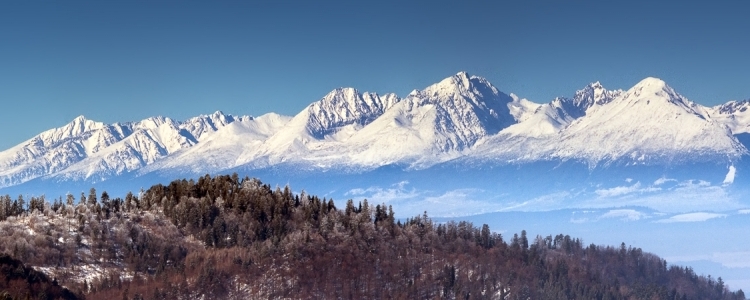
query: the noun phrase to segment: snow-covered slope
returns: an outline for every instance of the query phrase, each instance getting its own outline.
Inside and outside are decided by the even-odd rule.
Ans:
[[[574,123],[563,133],[560,143],[556,145],[556,154],[561,157],[582,159],[591,162],[628,158],[634,163],[641,163],[656,160],[689,160],[699,156],[730,157],[737,158],[746,151],[743,147],[722,124],[704,117],[704,109],[677,93],[663,81],[655,78],[646,78],[628,91]]]
[[[363,126],[369,124],[400,100],[395,94],[387,94],[382,97],[374,93],[359,93],[355,88],[339,88],[329,93],[322,99],[310,105],[294,119],[304,120],[305,128],[312,136],[318,139],[323,139],[328,135],[334,133],[342,127],[353,124]]]
[[[180,150],[193,147],[205,133],[215,131],[235,121],[234,117],[218,112],[211,115],[195,117],[185,122],[177,122],[169,118],[161,117],[152,117],[138,122],[107,124],[92,121],[80,116],[64,126],[46,131],[19,145],[0,153],[0,187],[16,185],[35,178],[52,175],[67,179],[82,179],[101,180],[111,176],[138,169]]]
[[[736,134],[750,133],[750,98],[742,101],[730,101],[724,104],[707,109],[709,113],[710,117],[721,123],[726,125],[731,130],[733,134],[738,135]]]
[[[610,102],[619,95],[623,93],[622,89],[610,91],[605,89],[599,82],[595,82],[576,92],[573,98],[569,98],[561,97],[555,98],[552,102],[536,106],[531,113],[524,114],[522,118],[516,118],[520,121],[502,132],[511,136],[519,136],[539,138],[543,136],[556,134],[569,125],[575,120],[584,116],[590,111],[595,110],[599,107]]]
[[[270,137],[290,121],[291,117],[279,115],[274,113],[269,113],[256,118],[245,118],[227,125],[222,128],[208,134],[201,139],[200,143],[189,149],[184,150],[143,168],[140,173],[144,174],[164,170],[171,170],[171,172],[194,174],[202,174],[219,171],[241,165],[243,157],[252,156],[264,143]]]
[[[352,88],[335,89],[293,117],[269,114],[257,118],[235,117],[218,112],[181,121],[163,117],[155,117],[136,122],[107,125],[80,117],[65,126],[47,131],[19,145],[0,153],[0,188],[19,184],[36,178],[99,181],[125,174],[140,176],[156,172],[185,176],[241,168],[265,168],[283,165],[305,166],[323,170],[340,169],[364,171],[391,164],[421,170],[447,161],[464,159],[482,163],[513,164],[538,161],[571,160],[582,161],[593,167],[612,163],[653,165],[711,161],[733,162],[748,152],[734,135],[750,133],[749,101],[731,102],[710,109],[687,100],[658,78],[646,78],[628,90],[607,90],[598,82],[589,84],[569,98],[559,97],[548,103],[539,104],[512,94],[504,94],[483,78],[461,72],[421,90],[415,90],[404,98],[391,94],[362,93]]]
[[[518,101],[499,91],[484,78],[468,75],[464,71],[419,91],[415,91],[371,124],[355,134],[348,142],[354,147],[348,159],[360,165],[384,165],[396,163],[404,163],[416,166],[428,166],[456,157],[473,146],[477,141],[487,136],[495,134],[504,128],[516,122],[510,111],[512,102],[518,105]]]
[[[556,159],[567,160],[571,159],[583,161],[592,166],[618,161],[627,164],[669,164],[710,159],[723,160],[735,160],[748,153],[721,121],[710,118],[706,108],[690,101],[680,95],[659,78],[646,78],[627,91],[607,91],[596,82],[579,91],[573,99],[559,98],[538,108],[532,116],[482,143],[476,151],[478,157],[497,161],[518,162]]]
[[[374,93],[362,93],[352,88],[340,88],[332,91],[321,99],[311,104],[285,124],[256,149],[243,152],[242,156],[237,159],[242,163],[260,166],[295,161],[310,161],[325,155],[326,151],[338,146],[356,131],[369,124],[379,117],[387,110],[401,100],[394,94],[386,94],[382,96]],[[341,149],[332,151],[341,154]]]

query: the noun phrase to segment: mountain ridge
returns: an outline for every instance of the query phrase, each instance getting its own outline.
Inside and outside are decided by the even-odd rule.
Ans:
[[[730,164],[749,152],[734,135],[750,132],[750,114],[748,101],[733,101],[713,107],[706,107],[688,100],[658,78],[648,77],[627,90],[606,90],[598,80],[575,92],[572,98],[561,97],[540,104],[500,91],[484,78],[460,72],[421,90],[415,90],[403,99],[391,93],[381,95],[350,88],[335,89],[293,117],[270,113],[257,118],[246,116],[236,117],[219,111],[181,121],[159,116],[133,122],[106,124],[79,116],[64,126],[51,129],[0,153],[0,188],[17,185],[36,178],[54,178],[72,180],[104,180],[133,172],[142,175],[157,171],[180,170],[196,173],[216,172],[240,167],[261,168],[284,164],[307,165],[321,170],[342,168],[366,170],[388,165],[402,165],[406,168],[424,168],[460,158],[504,164],[543,160],[578,160],[593,166],[624,160],[626,164],[656,164],[695,160],[715,160]]]

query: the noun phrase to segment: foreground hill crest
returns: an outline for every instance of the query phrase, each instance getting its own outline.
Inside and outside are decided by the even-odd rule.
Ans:
[[[730,164],[747,154],[747,149],[737,140],[737,135],[750,132],[750,113],[747,109],[747,101],[732,101],[716,107],[705,107],[688,100],[658,78],[646,78],[628,90],[606,90],[599,81],[589,84],[569,98],[559,96],[548,103],[540,104],[500,91],[484,78],[460,72],[401,99],[398,95],[361,92],[353,88],[335,89],[293,117],[269,114],[255,118],[248,116],[238,117],[218,112],[181,121],[159,116],[136,122],[105,124],[80,116],[62,127],[48,130],[29,140],[0,153],[0,188],[17,185],[36,179],[101,181],[128,173],[142,175],[157,172],[204,174],[237,168],[265,168],[283,165],[299,165],[322,170],[336,169],[365,170],[391,165],[421,169],[450,161],[463,160],[501,164],[556,160],[576,160],[596,167],[613,163],[653,165],[713,161]]]

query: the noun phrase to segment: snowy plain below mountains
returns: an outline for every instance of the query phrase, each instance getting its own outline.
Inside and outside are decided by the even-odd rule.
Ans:
[[[292,117],[271,113],[256,117],[230,115],[218,112],[181,121],[159,116],[135,122],[106,124],[79,117],[68,124],[45,132],[0,153],[0,194],[46,195],[48,200],[70,193],[78,195],[92,187],[116,196],[180,178],[232,173],[259,178],[264,182],[335,199],[339,204],[348,198],[392,205],[401,218],[428,212],[431,216],[487,223],[495,230],[512,234],[523,229],[541,235],[564,233],[582,237],[586,242],[616,244],[622,241],[662,255],[670,261],[699,264],[696,270],[722,275],[731,287],[750,288],[750,242],[737,242],[737,235],[750,231],[749,189],[750,101],[744,99],[708,108],[687,99],[658,78],[646,78],[626,90],[607,90],[597,81],[567,97],[559,97],[542,104],[501,92],[485,79],[462,72],[404,96],[360,92],[352,88],[337,88]],[[700,247],[676,249],[663,244],[682,242],[686,231],[702,242]]]

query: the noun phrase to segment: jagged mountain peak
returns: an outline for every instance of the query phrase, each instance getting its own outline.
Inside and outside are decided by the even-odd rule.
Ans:
[[[491,132],[495,132],[516,122],[515,115],[511,116],[510,107],[515,98],[501,92],[486,79],[478,76],[471,76],[465,72],[460,72],[455,75],[444,79],[437,83],[429,86],[420,91],[413,92],[406,98],[420,106],[429,105],[436,105],[445,111],[460,115],[479,113],[479,117],[485,128]]]
[[[658,78],[652,77],[647,77],[639,82],[631,88],[623,93],[618,99],[629,103],[632,105],[649,105],[650,109],[657,109],[652,105],[673,105],[692,113],[703,116],[705,115],[699,107],[683,96],[678,93],[664,81]]]
[[[343,96],[348,98],[352,98],[357,96],[357,95],[361,93],[355,88],[351,87],[340,87],[333,90],[323,97],[323,99],[333,98],[337,96]]]
[[[158,116],[134,122],[107,124],[91,121],[80,115],[65,126],[49,130],[26,142],[0,154],[0,188],[42,177],[88,178],[92,176],[111,176],[153,165],[142,174],[165,168],[187,166],[200,173],[209,164],[214,171],[243,167],[272,167],[278,164],[305,164],[325,168],[367,168],[393,164],[426,167],[481,152],[498,161],[554,159],[579,159],[595,163],[623,158],[636,162],[669,161],[683,155],[734,157],[747,153],[733,138],[729,129],[736,134],[750,131],[750,113],[744,113],[750,101],[737,101],[709,109],[693,103],[678,94],[661,79],[649,77],[627,90],[608,90],[598,81],[591,82],[569,98],[557,98],[550,103],[538,104],[500,91],[484,78],[459,72],[423,89],[414,91],[402,99],[394,94],[379,95],[347,87],[334,89],[292,117],[269,114],[257,118],[232,116],[219,110],[183,121]],[[158,162],[167,157],[170,164]]]
[[[227,124],[232,122],[236,120],[234,116],[230,114],[225,114],[222,110],[218,110],[213,113],[207,116],[206,117],[211,119],[222,124]]]
[[[597,94],[599,94],[606,90],[599,80],[594,82],[590,83],[583,88],[577,91],[576,94],[577,95],[591,94],[595,96]]]
[[[71,120],[71,123],[82,123],[86,121],[87,119],[84,115],[80,115]]]
[[[79,126],[85,126],[93,124],[98,123],[98,122],[91,120],[87,118],[83,115],[79,115],[70,121],[66,126],[78,127]]]
[[[48,130],[35,137],[42,140],[46,144],[52,144],[58,141],[70,138],[88,132],[107,126],[103,123],[87,119],[85,116],[81,115],[72,120],[64,126]]]
[[[196,117],[191,118],[185,121],[180,123],[180,128],[189,132],[195,140],[199,140],[207,133],[213,132],[236,121],[241,121],[245,119],[251,120],[253,118],[249,116],[240,117],[238,118],[230,114],[226,114],[219,110],[211,114],[207,115],[202,114]]]
[[[365,92],[361,93],[356,89],[349,87],[341,87],[333,90],[326,95],[321,99],[311,104],[301,113],[296,117],[297,121],[292,124],[300,123],[304,125],[307,131],[314,137],[319,139],[338,130],[340,128],[344,126],[355,124],[363,126],[368,124],[381,115],[400,100],[396,95],[391,93],[381,96],[376,93]]]
[[[583,88],[577,91],[572,98],[562,97],[557,97],[549,103],[534,106],[526,104],[526,107],[532,107],[535,109],[526,112],[524,118],[516,118],[520,122],[505,132],[514,136],[526,136],[537,137],[556,134],[561,130],[567,127],[572,122],[583,117],[592,111],[610,102],[624,92],[621,90],[607,90],[598,80],[587,85]]]
[[[637,96],[644,95],[652,96],[654,95],[670,97],[676,97],[677,95],[676,91],[671,87],[663,80],[658,78],[652,77],[646,77],[631,88],[626,92]]]
[[[650,76],[643,79],[637,83],[634,87],[649,86],[661,89],[668,87],[667,83],[663,80],[659,78]]]
[[[423,90],[416,93],[410,94],[410,96],[441,98],[455,100],[454,95],[465,95],[469,94],[482,95],[495,95],[500,94],[499,90],[483,77],[471,76],[465,72],[460,72],[455,75],[444,79],[437,83],[429,86]]]
[[[732,101],[706,109],[712,118],[728,126],[734,135],[750,133],[750,99],[738,101]],[[744,146],[750,146],[746,141]]]
[[[708,118],[704,108],[693,103],[679,94],[662,80],[654,77],[647,77],[605,105],[572,123],[562,134],[564,142],[558,146],[558,152],[594,162],[601,161],[611,161],[624,158],[632,159],[637,163],[648,162],[660,159],[683,160],[686,154],[736,158],[747,152],[724,126]]]
[[[603,105],[610,102],[622,93],[622,90],[607,90],[598,80],[589,84],[576,92],[572,100],[573,105],[584,112],[589,108],[595,105]]]
[[[368,92],[360,93],[357,89],[350,87],[340,87],[331,91],[319,100],[308,105],[308,110],[344,109],[347,108],[356,108],[359,102],[371,100],[377,96],[377,94]]]
[[[723,114],[727,114],[742,113],[748,110],[750,106],[750,99],[747,99],[739,101],[733,100],[726,103],[714,106],[714,108],[718,113]]]
[[[199,120],[206,120],[221,125],[225,125],[234,122],[238,118],[231,114],[227,114],[220,110],[218,110],[213,113],[209,114],[202,114],[196,117],[187,120],[186,122],[189,122]],[[252,119],[252,116],[245,116],[243,117],[239,117],[240,119],[244,118],[248,118]]]
[[[391,109],[381,118],[373,122],[372,126],[364,128],[362,132],[354,137],[356,142],[365,145],[370,141],[372,137],[377,137],[373,147],[367,150],[365,155],[369,161],[397,161],[401,159],[420,161],[426,159],[422,153],[432,153],[427,156],[433,156],[439,153],[455,155],[472,147],[479,140],[489,135],[494,134],[516,122],[515,116],[511,114],[510,107],[514,99],[498,90],[484,78],[469,75],[465,71],[459,73],[411,94]],[[410,140],[411,144],[403,143]],[[379,160],[382,155],[385,159]]]
[[[155,128],[160,126],[166,123],[174,123],[174,121],[169,118],[167,118],[163,116],[152,116],[154,117],[149,117],[145,119],[138,121],[134,123],[133,124],[135,128]]]

